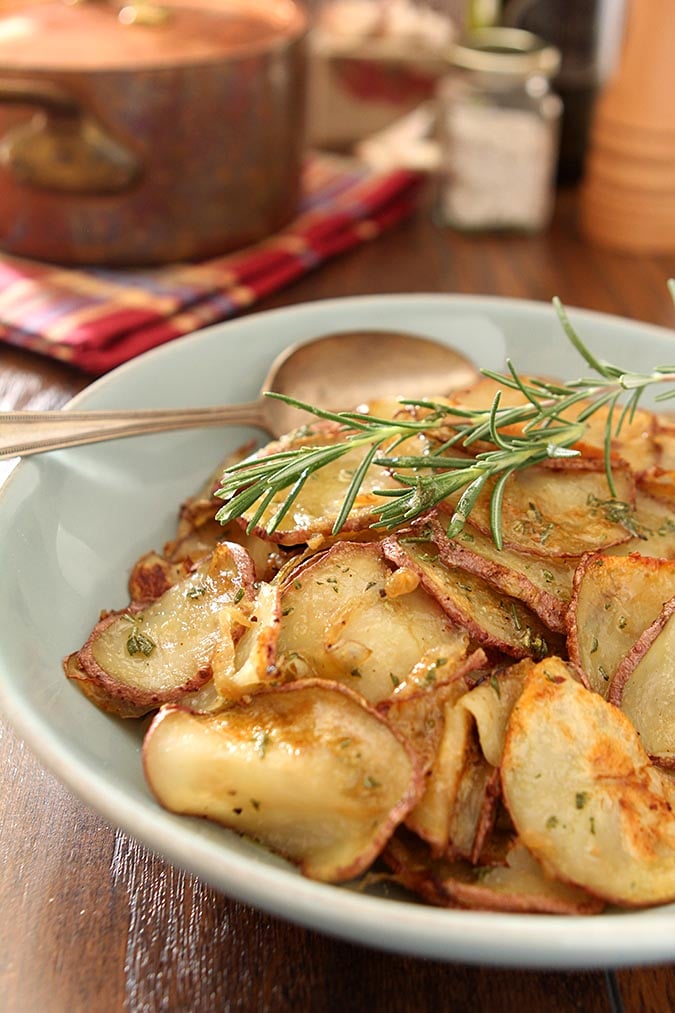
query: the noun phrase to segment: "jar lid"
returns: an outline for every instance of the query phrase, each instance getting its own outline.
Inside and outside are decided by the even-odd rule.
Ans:
[[[535,34],[523,30],[501,27],[493,27],[476,30],[458,40],[450,52],[450,61],[456,68],[490,74],[501,74],[525,77],[535,74],[553,77],[560,67],[560,51]]]
[[[0,19],[0,64],[3,71],[40,73],[46,71],[73,72],[132,70],[200,64],[267,51],[305,32],[306,17],[296,0],[106,0],[67,0],[18,9]]]

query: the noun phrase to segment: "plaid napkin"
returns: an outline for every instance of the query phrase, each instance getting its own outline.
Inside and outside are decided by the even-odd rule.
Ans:
[[[298,217],[283,231],[251,247],[197,264],[178,264],[150,269],[69,268],[0,255],[0,339],[72,363],[93,374],[100,374],[148,349],[231,316],[335,256],[377,236],[413,212],[420,176],[402,169],[379,175],[360,165],[326,155],[313,155],[305,164],[304,197]]]

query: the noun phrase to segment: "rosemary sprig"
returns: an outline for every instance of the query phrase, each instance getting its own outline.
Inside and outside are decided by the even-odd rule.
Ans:
[[[498,548],[502,547],[501,508],[506,484],[513,473],[549,459],[579,455],[574,446],[584,435],[589,417],[607,406],[604,447],[605,466],[611,497],[617,496],[611,470],[611,440],[634,415],[643,392],[653,384],[675,384],[675,366],[658,366],[647,373],[631,372],[596,357],[578,336],[558,298],[552,301],[566,336],[597,376],[561,384],[522,376],[509,359],[505,375],[485,368],[482,372],[505,388],[520,391],[526,404],[502,408],[500,391],[489,407],[477,410],[445,405],[429,400],[401,399],[401,406],[423,410],[423,417],[392,420],[355,412],[329,412],[282,395],[268,393],[319,418],[339,423],[341,440],[323,446],[301,445],[263,457],[252,457],[226,470],[217,495],[227,501],[216,516],[223,524],[256,508],[249,518],[248,531],[257,525],[277,496],[289,490],[265,527],[270,534],[280,525],[310,476],[359,448],[365,453],[352,476],[332,533],[343,528],[371,464],[390,469],[400,487],[375,491],[383,500],[372,526],[391,528],[406,524],[459,491],[463,491],[447,529],[451,538],[460,532],[484,487],[492,480],[490,516],[492,536]],[[416,455],[394,453],[397,447],[413,435],[422,433],[437,443],[435,449]],[[466,450],[478,442],[491,448],[472,455],[451,453],[454,448]],[[656,395],[660,402],[675,397],[675,388]],[[585,405],[571,420],[568,413],[583,401]],[[516,436],[505,431],[516,424],[521,428]],[[668,284],[675,301],[675,281]],[[623,405],[619,399],[627,392],[629,396]]]

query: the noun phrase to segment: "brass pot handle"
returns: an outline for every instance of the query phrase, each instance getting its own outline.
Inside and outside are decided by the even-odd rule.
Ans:
[[[28,122],[10,129],[0,141],[0,163],[22,184],[42,189],[85,194],[107,194],[126,190],[137,181],[141,173],[141,163],[137,156],[119,142],[98,122],[84,110],[76,97],[52,82],[23,79],[0,79],[0,104],[37,106],[38,110]]]

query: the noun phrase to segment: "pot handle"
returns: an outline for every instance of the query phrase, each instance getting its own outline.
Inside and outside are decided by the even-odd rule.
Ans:
[[[0,104],[37,106],[39,110],[29,121],[8,130],[0,141],[0,163],[22,184],[38,188],[78,194],[108,194],[126,190],[137,181],[142,171],[139,158],[108,133],[106,129],[85,111],[76,98],[64,89],[50,82],[0,78]]]

